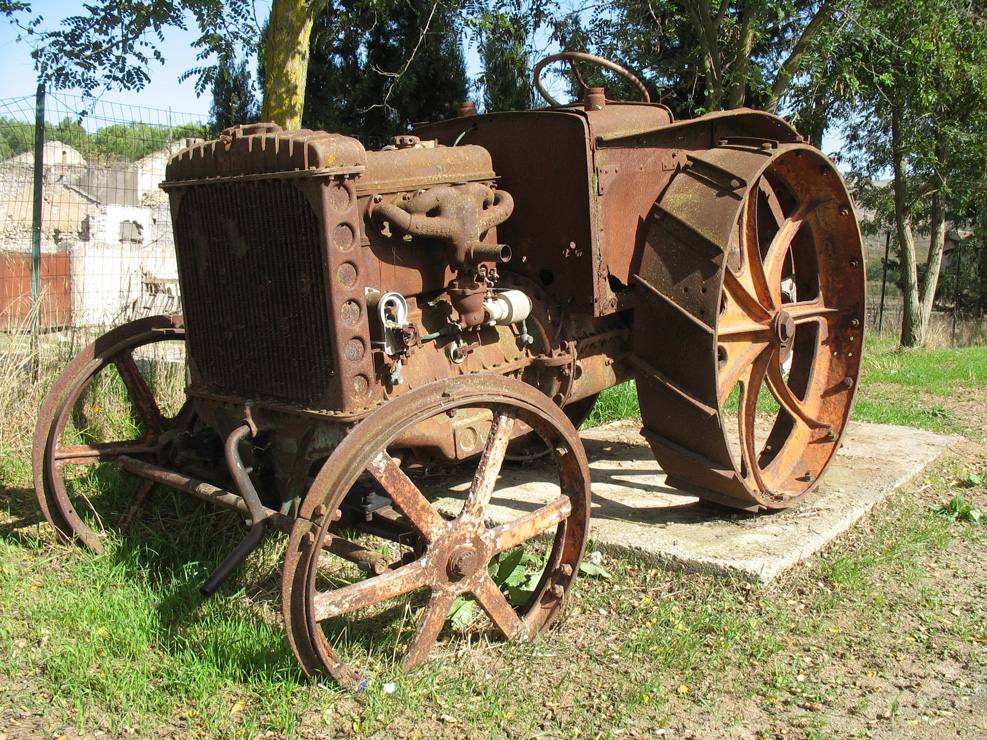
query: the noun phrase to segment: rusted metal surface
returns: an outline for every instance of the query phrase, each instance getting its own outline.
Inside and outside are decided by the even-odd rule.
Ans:
[[[32,255],[28,253],[0,253],[0,331],[24,331],[31,325],[31,275]],[[48,329],[70,326],[72,318],[71,267],[71,255],[67,253],[41,254],[41,288],[40,305],[37,311],[38,327]]]
[[[396,136],[382,152],[367,152],[355,139],[319,131],[284,132],[271,123],[238,128],[178,155],[167,168],[185,317],[159,317],[123,326],[101,338],[68,366],[44,403],[35,439],[35,483],[43,512],[64,538],[99,548],[102,527],[131,522],[160,483],[236,510],[252,523],[252,533],[222,564],[207,588],[213,589],[259,541],[266,526],[290,533],[281,589],[288,637],[303,669],[358,686],[361,660],[345,652],[348,638],[397,605],[421,606],[413,638],[403,646],[406,666],[425,659],[457,597],[473,598],[505,637],[533,636],[550,624],[575,576],[588,531],[589,487],[585,454],[574,430],[604,389],[636,377],[646,437],[671,484],[728,506],[757,510],[791,507],[815,486],[841,443],[859,377],[864,279],[860,240],[848,191],[830,162],[779,118],[754,111],[730,111],[678,123],[663,105],[609,101],[603,90],[591,89],[579,104],[483,116],[465,105],[460,117]],[[503,464],[545,457],[557,495],[501,528],[485,526]],[[73,434],[89,388],[104,370],[121,376],[141,431],[82,442]],[[187,404],[172,417],[162,412],[134,354],[145,344],[188,337]],[[130,500],[101,509],[74,487],[80,470],[115,464],[135,480]],[[543,554],[533,591],[510,602],[488,573],[521,546]],[[453,474],[427,477],[437,465],[454,465],[474,472],[458,488]],[[434,479],[448,502],[464,491],[458,516],[435,504]]]

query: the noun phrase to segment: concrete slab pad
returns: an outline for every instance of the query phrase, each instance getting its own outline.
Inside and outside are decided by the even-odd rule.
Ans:
[[[591,539],[599,549],[634,554],[659,566],[768,582],[846,530],[883,498],[940,456],[960,438],[911,428],[875,424],[851,423],[842,447],[817,491],[795,509],[772,514],[751,515],[708,504],[664,486],[664,476],[639,432],[639,422],[622,421],[580,433],[592,467],[593,493]],[[491,518],[496,522],[508,521],[541,505],[553,494],[538,480],[545,467],[537,462],[526,466],[506,465],[492,505]],[[458,511],[462,499],[449,498],[438,507]],[[465,495],[470,483],[465,479],[455,490]]]

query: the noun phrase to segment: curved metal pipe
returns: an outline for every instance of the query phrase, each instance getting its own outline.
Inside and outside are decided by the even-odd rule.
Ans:
[[[224,448],[226,462],[239,493],[247,505],[251,518],[250,530],[244,538],[210,575],[200,588],[200,592],[207,596],[212,595],[227,578],[231,575],[260,544],[266,531],[268,513],[259,498],[240,455],[238,448],[239,444],[251,435],[251,427],[245,424],[232,432],[227,439]]]

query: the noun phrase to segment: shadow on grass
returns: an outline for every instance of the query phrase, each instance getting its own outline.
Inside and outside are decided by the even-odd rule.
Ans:
[[[9,517],[0,520],[0,539],[13,543],[32,547],[38,540],[38,527],[44,520],[33,490],[19,487],[10,487],[0,483],[0,501],[4,502],[9,509]]]
[[[206,597],[199,592],[200,585],[243,536],[243,530],[236,516],[213,515],[213,510],[193,507],[179,494],[155,497],[139,522],[124,535],[110,536],[105,553],[65,550],[54,559],[71,570],[81,565],[82,578],[74,578],[80,587],[99,591],[106,582],[121,580],[138,601],[132,608],[152,608],[156,613],[149,641],[179,664],[191,662],[230,680],[257,683],[302,683],[304,679],[284,633],[270,614],[280,611],[280,589],[272,586],[281,581],[279,564],[266,573],[249,563],[234,573],[214,597]],[[0,485],[0,497],[11,514],[0,522],[0,541],[25,550],[43,549],[53,541],[32,490]]]

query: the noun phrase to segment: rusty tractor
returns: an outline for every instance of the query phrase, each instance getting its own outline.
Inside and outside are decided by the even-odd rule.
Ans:
[[[377,152],[344,135],[260,124],[238,127],[175,155],[167,169],[184,314],[140,319],[104,334],[68,365],[43,403],[35,439],[35,486],[44,515],[65,540],[99,549],[107,532],[134,523],[157,487],[168,487],[237,511],[248,525],[247,534],[201,587],[211,594],[274,529],[288,534],[282,581],[282,607],[288,638],[304,671],[358,684],[379,643],[411,667],[426,658],[454,610],[469,600],[508,638],[534,637],[552,623],[578,572],[587,537],[591,494],[587,459],[576,430],[602,390],[635,378],[645,437],[672,486],[722,505],[753,511],[790,508],[814,488],[837,450],[853,404],[862,342],[864,267],[852,200],[832,163],[780,118],[747,109],[677,121],[623,68],[587,55],[568,53],[542,61],[587,60],[611,67],[640,86],[643,101],[615,103],[594,87],[573,103],[521,112],[480,114],[467,102],[456,119],[421,126]],[[148,353],[163,346],[184,360],[178,401],[161,401]],[[516,459],[543,483],[520,510],[504,508],[500,492],[513,481]],[[96,407],[102,383],[126,388],[124,412]],[[98,468],[110,468],[114,485],[92,486]],[[96,419],[100,413],[128,417],[124,426]]]

